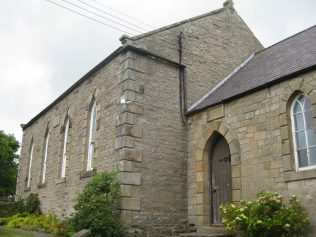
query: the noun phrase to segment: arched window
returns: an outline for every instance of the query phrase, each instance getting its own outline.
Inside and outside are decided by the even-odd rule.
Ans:
[[[29,153],[28,165],[28,169],[27,184],[27,188],[31,187],[30,186],[31,180],[32,167],[33,151],[34,146],[33,142],[33,138],[31,141]]]
[[[296,96],[292,104],[291,111],[291,115],[293,134],[293,138],[295,154],[296,168],[298,170],[304,170],[316,168],[316,137],[315,130],[313,126],[313,118],[311,101],[306,95],[300,94]]]
[[[92,105],[90,113],[89,130],[89,134],[88,147],[87,152],[88,150],[87,165],[87,169],[88,171],[93,169],[93,160],[95,149],[95,145],[96,129],[96,125],[97,109],[97,105],[95,99]]]
[[[46,180],[46,167],[47,161],[48,147],[49,135],[49,131],[48,128],[45,134],[44,145],[43,161],[42,165],[41,182],[43,184],[44,184]]]
[[[67,148],[69,132],[70,120],[68,116],[67,116],[65,120],[65,125],[63,129],[63,145],[61,163],[61,170],[60,176],[61,178],[65,178],[66,174],[66,169],[67,155]]]

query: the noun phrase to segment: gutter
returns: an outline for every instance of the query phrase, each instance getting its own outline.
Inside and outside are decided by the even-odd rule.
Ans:
[[[125,45],[127,46],[122,46],[118,48],[112,53],[102,61],[98,64],[82,77],[62,94],[50,104],[47,107],[34,117],[26,124],[21,124],[22,129],[23,131],[27,128],[33,124],[42,116],[52,108],[64,98],[67,96],[78,87],[87,79],[91,76],[96,72],[116,58],[119,55],[128,51],[132,51],[141,55],[157,60],[161,62],[183,70],[185,69],[185,65],[183,65],[179,63],[158,55],[146,50],[135,47],[131,45]]]
[[[272,86],[276,84],[293,78],[305,73],[307,73],[315,69],[316,69],[316,64],[300,70],[273,80],[266,83],[253,88],[243,92],[213,103],[205,106],[196,110],[190,111],[185,115],[187,116],[191,116],[204,110],[208,108],[234,100],[250,94],[258,91]]]

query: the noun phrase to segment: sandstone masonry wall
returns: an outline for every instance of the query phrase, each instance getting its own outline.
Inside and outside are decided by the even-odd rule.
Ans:
[[[198,17],[186,20],[181,24],[177,23],[139,36],[134,37],[127,41],[128,43],[155,53],[175,61],[179,61],[179,37],[181,31],[182,33],[182,45],[183,49],[182,64],[186,65],[187,97],[189,107],[229,74],[252,54],[262,49],[263,47],[234,9],[226,7]]]
[[[60,217],[68,216],[73,210],[74,200],[95,172],[107,170],[118,170],[121,183],[122,197],[121,210],[122,218],[131,233],[137,233],[141,236],[161,236],[171,234],[186,227],[188,210],[187,187],[189,195],[189,217],[194,216],[192,199],[196,188],[190,182],[194,174],[189,163],[189,186],[187,186],[187,153],[191,154],[192,147],[187,148],[187,128],[182,122],[179,103],[179,68],[162,60],[137,53],[131,50],[121,54],[91,76],[28,127],[24,131],[18,180],[17,197],[26,197],[30,191],[39,194],[44,212],[53,211]],[[123,44],[130,44],[175,61],[179,61],[178,35],[183,32],[183,53],[182,64],[186,65],[185,73],[188,92],[188,104],[190,105],[213,87],[254,52],[263,48],[252,33],[232,8],[224,8],[212,13],[130,39],[123,40]],[[96,150],[93,171],[86,172],[87,142],[89,111],[93,97],[98,103]],[[64,124],[67,113],[71,121],[69,133],[66,178],[59,178]],[[49,128],[48,159],[45,185],[39,185],[43,154],[45,132]],[[26,188],[26,181],[31,139],[35,142],[32,166],[32,178],[30,188]]]
[[[124,211],[125,219],[126,223],[131,227],[130,231],[141,233],[141,236],[161,236],[174,233],[175,231],[186,227],[187,208],[186,203],[186,136],[185,127],[181,119],[179,101],[179,81],[178,68],[159,61],[135,54],[131,54],[134,68],[131,73],[136,79],[135,83],[139,85],[143,85],[143,92],[135,97],[135,104],[142,104],[142,113],[137,115],[134,127],[141,129],[140,135],[133,139],[135,149],[141,153],[141,158],[134,162],[132,168],[133,173],[141,176],[141,185],[135,184],[131,187],[131,194],[140,206],[130,204],[130,210]]]
[[[198,225],[208,224],[209,218],[207,210],[209,197],[202,185],[208,182],[207,164],[203,157],[208,152],[207,144],[213,133],[218,132],[224,136],[229,144],[232,156],[232,167],[233,201],[237,202],[242,199],[247,200],[252,200],[259,191],[266,190],[277,192],[282,194],[287,198],[294,194],[301,200],[309,212],[314,230],[316,225],[316,210],[315,206],[316,192],[316,170],[300,171],[295,171],[291,124],[289,113],[289,106],[295,93],[301,92],[309,96],[313,105],[314,129],[316,129],[316,70],[277,84],[224,104],[211,107],[191,117],[191,122],[188,134],[189,141],[188,176],[189,221]],[[314,237],[315,232],[310,235]]]
[[[114,150],[114,146],[116,135],[116,128],[115,123],[119,108],[118,105],[118,97],[120,90],[118,82],[117,69],[120,66],[119,59],[116,59],[98,71],[46,113],[42,116],[33,124],[24,130],[22,144],[16,195],[19,197],[26,197],[30,192],[39,194],[43,212],[49,212],[50,211],[55,212],[58,217],[64,217],[69,215],[73,210],[74,200],[89,180],[92,173],[107,170],[112,170],[117,169],[118,153]],[[97,122],[96,145],[95,157],[93,161],[94,172],[86,172],[87,142],[87,130],[89,114],[89,106],[94,95],[98,105]],[[62,152],[63,128],[67,112],[70,119],[71,125],[69,130],[66,178],[60,178],[60,168]],[[40,184],[41,169],[44,150],[44,140],[47,127],[49,131],[48,154],[47,162],[46,181],[44,185]],[[26,188],[27,173],[31,139],[33,139],[34,148],[31,172],[31,183],[30,188]]]

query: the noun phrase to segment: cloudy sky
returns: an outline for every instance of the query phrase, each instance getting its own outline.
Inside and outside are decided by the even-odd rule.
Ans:
[[[0,15],[0,130],[13,134],[21,141],[22,135],[20,124],[28,122],[32,118],[94,66],[113,51],[120,46],[119,37],[124,33],[104,25],[108,24],[135,35],[138,33],[129,28],[133,28],[137,25],[145,29],[149,27],[124,15],[119,15],[119,11],[156,28],[220,8],[224,0],[161,0],[157,1],[141,0],[52,0],[56,3],[91,17],[91,13],[75,7],[76,6],[96,12],[104,17],[93,16],[105,24],[96,22],[57,6],[46,0],[1,0]],[[316,0],[234,0],[235,8],[265,47],[277,42],[309,27],[316,24]],[[133,24],[128,28],[122,28],[128,22]],[[119,25],[112,21],[118,22],[117,17],[123,19]]]

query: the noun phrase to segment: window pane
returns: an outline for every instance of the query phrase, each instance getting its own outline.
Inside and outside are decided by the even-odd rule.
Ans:
[[[313,147],[309,149],[310,164],[311,165],[316,165],[316,147]]]
[[[299,166],[300,168],[305,167],[309,166],[308,165],[307,149],[302,149],[304,150],[298,150],[298,156]]]
[[[314,130],[313,129],[309,129],[308,131],[307,129],[307,134],[308,146],[312,146],[316,145],[316,135]]]
[[[305,131],[300,131],[302,132],[296,132],[297,148],[299,149],[306,148],[306,142]]]
[[[311,110],[312,109],[311,102],[309,98],[305,97],[304,110],[304,111]]]
[[[306,102],[305,101],[306,97],[304,95],[301,95],[298,97],[298,101],[300,101],[302,105]]]
[[[302,112],[302,109],[300,104],[296,101],[294,106],[293,111],[294,115],[296,113]]]
[[[294,115],[295,127],[295,131],[301,130],[305,128],[304,127],[303,114],[301,113]]]
[[[307,130],[309,128],[313,128],[313,119],[312,110],[307,111],[305,112],[306,126]]]

